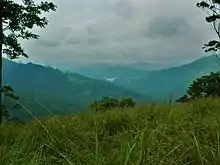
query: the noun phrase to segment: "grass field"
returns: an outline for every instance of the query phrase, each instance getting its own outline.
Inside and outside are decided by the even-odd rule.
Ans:
[[[205,99],[181,105],[146,105],[128,109],[116,109],[100,113],[86,112],[64,117],[59,117],[47,118],[36,121],[30,122],[24,125],[7,124],[0,126],[0,165],[97,165],[171,165],[175,164],[182,165],[220,165],[220,100]]]

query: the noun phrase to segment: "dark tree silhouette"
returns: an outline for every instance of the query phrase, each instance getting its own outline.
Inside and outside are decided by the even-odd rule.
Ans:
[[[3,73],[2,66],[2,57],[4,53],[10,59],[15,59],[21,56],[28,57],[28,56],[24,51],[21,45],[17,39],[38,39],[39,35],[32,33],[30,30],[35,26],[43,28],[48,24],[48,20],[40,14],[44,12],[55,11],[57,6],[50,2],[41,2],[40,4],[36,4],[33,0],[22,0],[22,3],[17,3],[12,0],[0,0],[0,109],[2,115],[5,110],[5,106],[3,102],[3,93],[4,95],[6,90],[9,97],[18,98],[14,97],[12,88],[6,87],[3,86],[3,81],[2,77]],[[2,119],[0,115],[0,123]]]
[[[220,72],[212,73],[211,71],[211,75],[203,76],[194,81],[190,86],[187,91],[187,95],[185,95],[177,100],[175,101],[180,102],[185,102],[189,100],[193,100],[198,98],[215,97],[220,97]],[[207,44],[204,44],[203,49],[205,49],[205,52],[212,52],[216,55],[217,61],[220,66],[220,61],[217,55],[220,49],[220,0],[205,0],[197,3],[196,5],[198,8],[202,8],[207,14],[205,18],[206,22],[211,24],[211,25],[213,29],[217,35],[217,39],[209,41]]]
[[[204,48],[206,52],[214,51],[215,52],[219,51],[220,47],[220,40],[219,42],[220,36],[220,0],[206,0],[204,1],[199,2],[195,5],[197,5],[197,7],[201,8],[206,12],[208,16],[205,18],[206,22],[210,23],[215,32],[216,32],[218,39],[216,40],[209,41],[208,43],[204,45],[203,50]]]
[[[193,100],[201,98],[206,98],[211,97],[213,98],[220,97],[220,72],[216,72],[216,73],[211,72],[211,74],[209,75],[202,76],[202,77],[195,80],[189,87],[187,91],[187,95],[185,95],[177,100],[175,101],[180,102],[185,102],[191,100]]]

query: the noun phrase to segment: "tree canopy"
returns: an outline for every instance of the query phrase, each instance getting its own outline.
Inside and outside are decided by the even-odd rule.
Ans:
[[[7,97],[16,98],[13,93],[13,89],[8,86],[3,86],[3,76],[2,62],[3,54],[7,55],[8,59],[15,59],[21,56],[28,57],[21,45],[18,39],[38,39],[39,35],[32,33],[31,30],[35,27],[45,28],[48,23],[47,17],[42,16],[42,13],[48,12],[57,10],[55,9],[58,7],[51,2],[43,1],[37,4],[32,0],[23,0],[19,3],[13,1],[15,0],[0,0],[0,123],[2,122],[2,118],[7,111],[3,102],[3,93],[5,99],[6,95]]]
[[[206,0],[197,3],[196,6],[203,9],[207,14],[206,19],[205,17],[206,22],[210,23],[212,27],[216,33],[218,37],[218,40],[214,40],[210,41],[206,44],[204,44],[203,50],[204,48],[206,52],[216,52],[220,50],[220,40],[219,42],[220,36],[220,0]]]
[[[215,97],[220,97],[220,72],[216,72],[216,73],[211,72],[211,73],[212,74],[203,76],[195,80],[189,87],[187,91],[187,94],[178,99],[177,102],[185,102],[189,100],[193,100],[198,98]],[[204,44],[203,49],[205,49],[205,52],[212,52],[216,53],[220,50],[220,0],[207,0],[196,3],[196,6],[203,9],[207,14],[205,18],[206,22],[210,23],[215,32],[216,32],[218,39],[209,41],[207,44]],[[216,55],[218,62],[220,62],[219,58],[218,58],[217,54]]]
[[[216,72],[216,73],[211,72],[211,74],[210,75],[206,75],[201,77],[197,79],[188,87],[187,94],[177,100],[177,102],[185,102],[191,100],[193,100],[201,98],[206,98],[211,97],[213,98],[220,97],[220,72]]]
[[[48,20],[44,17],[42,15],[43,12],[55,11],[56,9],[56,5],[55,5],[51,2],[42,2],[39,4],[35,4],[33,0],[22,0],[21,4],[16,3],[12,0],[0,0],[0,26],[2,23],[2,31],[0,31],[2,34],[0,38],[2,42],[0,46],[4,45],[2,52],[7,55],[10,59],[14,59],[19,57],[20,56],[28,57],[28,56],[24,51],[21,45],[18,41],[18,39],[29,39],[33,38],[34,39],[38,39],[39,35],[35,34],[30,31],[34,26],[38,27],[43,28],[48,24]]]

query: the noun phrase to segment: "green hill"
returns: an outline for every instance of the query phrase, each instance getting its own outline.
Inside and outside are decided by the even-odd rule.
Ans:
[[[139,101],[149,101],[153,99],[145,95],[122,88],[104,81],[98,80],[93,79],[82,76],[78,74],[70,73],[64,73],[57,69],[52,68],[34,64],[30,63],[26,64],[17,63],[4,59],[3,63],[4,69],[4,73],[3,77],[5,83],[11,85],[14,89],[16,93],[21,97],[21,102],[28,108],[33,111],[36,116],[41,116],[45,115],[45,108],[43,108],[41,104],[50,109],[56,114],[64,114],[85,109],[90,103],[96,99],[100,99],[105,96],[117,97],[126,97],[130,96]],[[13,110],[13,116],[17,116],[20,118],[28,118],[29,115],[23,110]]]

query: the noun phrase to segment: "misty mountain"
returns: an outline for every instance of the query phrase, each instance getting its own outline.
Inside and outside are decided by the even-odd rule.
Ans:
[[[130,68],[134,68],[136,69],[148,71],[157,70],[169,68],[169,66],[165,63],[159,62],[161,63],[157,62],[159,63],[153,62],[132,62],[134,63],[126,64],[126,66]]]
[[[130,65],[118,64],[109,64],[100,63],[92,65],[79,67],[72,69],[72,71],[86,76],[92,78],[104,80],[110,78],[116,78],[125,79],[129,77],[143,76],[146,75],[146,71],[145,70],[137,69],[136,67],[128,66]]]
[[[220,67],[216,61],[215,57],[213,56],[209,56],[211,57],[205,57],[195,61],[188,64],[177,67],[172,67],[172,68],[155,71],[147,72],[149,73],[145,76],[140,76],[140,78],[136,79],[134,79],[126,80],[126,82],[120,81],[115,81],[115,84],[127,87],[127,88],[143,93],[147,93],[152,96],[161,99],[169,99],[173,93],[175,98],[177,98],[186,93],[187,87],[197,78],[198,78],[203,75],[208,74],[211,72],[214,72],[220,69]]]
[[[79,74],[71,73],[65,73],[51,67],[46,67],[30,63],[25,64],[17,63],[4,59],[3,63],[4,73],[3,77],[4,81],[4,84],[11,85],[14,89],[16,94],[20,96],[21,102],[37,116],[45,115],[45,107],[50,109],[56,114],[62,114],[81,110],[87,108],[90,103],[96,99],[100,99],[105,96],[116,97],[116,98],[125,97],[132,97],[138,101],[147,101],[152,100],[149,96],[128,90],[105,81],[88,78]],[[13,115],[25,118],[29,116],[24,110],[17,110],[13,111]]]
[[[186,91],[188,86],[197,78],[203,75],[208,74],[211,72],[214,72],[220,69],[220,67],[216,60],[215,56],[208,56],[210,57],[205,57],[184,65],[165,69],[155,70],[149,70],[137,69],[137,67],[129,67],[125,68],[124,66],[116,66],[106,67],[108,66],[98,67],[85,68],[79,73],[87,73],[83,75],[85,75],[104,80],[109,79],[114,79],[112,83],[122,87],[125,87],[132,90],[143,94],[147,94],[153,97],[158,99],[165,100],[169,99],[173,94],[175,99],[183,95]],[[96,72],[93,71],[96,70]]]
[[[86,76],[92,78],[99,79],[103,80],[115,78],[125,79],[129,77],[132,78],[146,75],[147,71],[157,70],[167,68],[166,64],[149,62],[143,62],[123,63],[100,63],[102,62],[98,63],[83,65],[77,65],[70,67],[72,66],[67,67],[73,72],[75,72]]]

